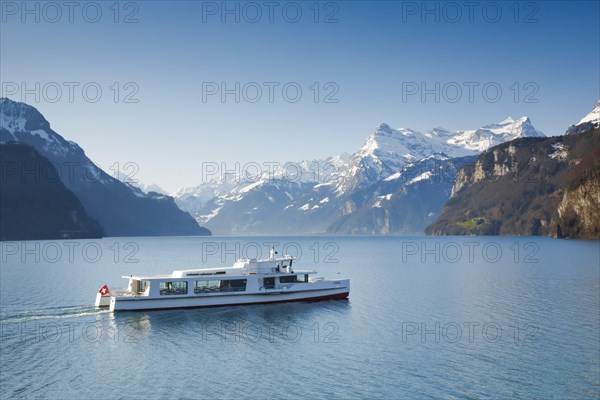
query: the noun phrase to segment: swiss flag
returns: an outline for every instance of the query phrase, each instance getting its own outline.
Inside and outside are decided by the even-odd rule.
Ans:
[[[106,284],[98,291],[103,295],[103,296],[109,294],[109,290]]]

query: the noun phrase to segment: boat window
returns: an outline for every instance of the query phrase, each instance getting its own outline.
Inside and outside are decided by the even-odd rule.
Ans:
[[[149,281],[141,281],[140,284],[139,288],[139,292],[143,293],[144,291],[145,293],[149,286]]]
[[[175,281],[173,282],[160,282],[160,295],[180,295],[187,294],[187,281]]]
[[[235,280],[221,280],[220,291],[223,292],[231,292],[244,291],[246,290],[246,286],[247,280],[245,279],[239,279]]]
[[[293,283],[297,282],[297,276],[295,275],[291,276],[280,276],[280,283]]]
[[[283,260],[281,264],[282,268],[291,267],[292,263],[292,260],[290,259],[286,259],[288,260]]]
[[[246,289],[247,281],[248,280],[243,279],[232,280],[203,280],[195,281],[194,292],[196,294],[206,293],[225,292],[232,292],[245,291]]]
[[[198,280],[200,281],[195,281],[194,292],[195,294],[204,293],[218,292],[219,290],[220,284],[220,280]]]
[[[299,274],[297,277],[297,282],[308,282],[308,274]]]
[[[266,290],[267,289],[271,289],[275,287],[275,279],[274,277],[270,277],[268,278],[264,278],[263,280],[263,284]]]

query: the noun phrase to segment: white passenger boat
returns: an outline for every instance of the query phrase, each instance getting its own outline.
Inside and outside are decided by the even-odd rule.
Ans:
[[[326,280],[321,277],[315,277],[316,271],[310,270],[299,270],[292,268],[294,257],[286,256],[277,259],[273,248],[268,259],[239,259],[232,267],[184,270],[174,271],[171,275],[153,276],[122,276],[130,281],[127,289],[109,291],[106,285],[97,293],[95,305],[99,307],[109,307],[110,311],[227,306],[298,301],[314,301],[330,299],[345,299],[349,296],[350,284],[349,279]]]

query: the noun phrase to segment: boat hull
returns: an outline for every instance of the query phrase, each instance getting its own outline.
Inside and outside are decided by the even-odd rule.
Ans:
[[[249,305],[305,301],[318,301],[334,299],[346,299],[349,295],[349,287],[336,287],[338,288],[324,289],[312,291],[279,292],[252,294],[243,293],[239,294],[208,296],[200,296],[173,298],[115,297],[111,297],[110,302],[110,311],[135,311],[165,309],[190,308],[216,307]]]

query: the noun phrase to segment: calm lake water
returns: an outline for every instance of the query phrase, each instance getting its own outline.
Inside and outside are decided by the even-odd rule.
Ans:
[[[166,398],[436,398],[599,398],[600,390],[600,241],[560,241],[547,238],[316,237],[201,237],[117,238],[83,241],[1,242],[0,290],[0,392],[2,398],[120,398],[143,399]],[[231,264],[237,256],[267,256],[270,242],[277,242],[277,251],[299,257],[296,266],[316,269],[324,277],[350,277],[351,283],[350,300],[206,309],[111,313],[93,308],[96,291],[106,283],[110,289],[122,287],[128,282],[120,275],[166,273],[179,269]]]

